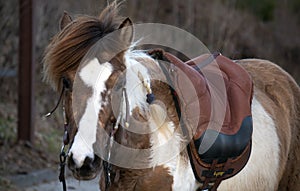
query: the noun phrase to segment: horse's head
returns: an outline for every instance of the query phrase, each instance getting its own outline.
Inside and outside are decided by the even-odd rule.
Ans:
[[[102,158],[110,163],[123,168],[147,168],[151,171],[152,167],[161,165],[181,152],[183,139],[179,127],[179,123],[171,92],[159,63],[142,51],[136,51],[131,48],[134,33],[132,23],[128,18],[124,20],[117,16],[117,6],[114,2],[105,9],[98,18],[82,16],[73,20],[66,12],[61,21],[61,30],[53,39],[47,48],[44,60],[44,77],[57,92],[62,91],[67,135],[66,139],[69,144],[69,156],[68,165],[76,179],[92,179],[99,173],[102,166]],[[163,166],[165,175],[169,173]],[[152,101],[155,94],[156,101]]]
[[[101,169],[101,160],[95,153],[93,146],[96,142],[97,128],[104,128],[108,131],[109,126],[117,121],[113,114],[113,109],[111,101],[111,91],[115,86],[117,79],[125,69],[123,62],[126,50],[129,48],[133,37],[133,27],[131,22],[128,18],[122,21],[117,15],[117,5],[114,3],[105,9],[98,18],[83,16],[77,18],[73,20],[66,12],[61,21],[61,30],[53,39],[47,48],[44,60],[44,72],[45,78],[52,86],[57,91],[64,89],[63,97],[65,118],[67,123],[66,128],[68,135],[67,139],[70,144],[68,165],[76,179],[93,179]],[[119,46],[117,55],[110,55],[115,53],[109,48],[104,51],[99,53],[101,58],[93,57],[84,59],[89,50],[101,39],[114,31],[118,31],[113,41],[117,41]]]

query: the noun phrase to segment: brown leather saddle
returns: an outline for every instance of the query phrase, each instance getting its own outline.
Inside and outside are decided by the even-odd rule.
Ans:
[[[251,104],[253,92],[253,85],[251,77],[242,67],[220,54],[205,54],[191,60],[184,62],[172,54],[159,49],[148,51],[151,56],[159,61],[170,62],[169,66],[160,65],[172,87],[170,87],[174,100],[177,112],[181,122],[181,127],[184,134],[188,135],[186,128],[190,124],[197,124],[193,131],[192,140],[188,145],[187,148],[195,177],[202,185],[201,190],[216,190],[222,180],[229,178],[237,174],[246,164],[250,156],[251,148],[252,125],[251,108]],[[197,97],[191,95],[191,88],[194,88]],[[196,117],[197,123],[194,122]]]

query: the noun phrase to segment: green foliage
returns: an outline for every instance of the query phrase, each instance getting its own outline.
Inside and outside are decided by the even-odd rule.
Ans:
[[[300,0],[290,0],[288,4],[289,8],[297,17],[300,22]]]
[[[39,132],[39,135],[41,143],[44,146],[42,147],[46,147],[47,151],[51,153],[56,154],[60,149],[62,140],[62,136],[63,130],[61,129],[51,128],[49,129],[42,131],[44,132]]]
[[[17,190],[11,183],[8,179],[5,178],[0,176],[0,190],[11,191]]]
[[[273,20],[274,16],[274,12],[276,5],[276,0],[237,0],[236,3],[236,7],[240,9],[249,11],[252,13],[261,20],[267,22],[265,21],[269,21]]]
[[[16,138],[16,130],[14,120],[10,118],[4,119],[5,118],[0,118],[0,144],[6,144],[6,143],[14,141]]]

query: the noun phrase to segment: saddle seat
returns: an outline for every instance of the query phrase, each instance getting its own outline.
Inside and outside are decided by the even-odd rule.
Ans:
[[[248,73],[240,66],[229,59],[219,54],[205,54],[184,63],[184,62],[172,54],[159,49],[148,52],[154,58],[169,62],[176,67],[166,74],[167,79],[169,79],[174,87],[178,101],[179,99],[181,121],[185,121],[181,125],[184,133],[184,128],[188,128],[189,124],[197,124],[193,133],[192,140],[187,147],[191,163],[196,179],[203,185],[201,189],[216,190],[221,181],[231,177],[238,173],[246,164],[249,158],[251,149],[252,124],[251,109],[253,90],[252,80]],[[191,87],[196,91],[197,98],[191,94]],[[213,104],[221,99],[221,104]],[[208,143],[209,147],[205,147]]]

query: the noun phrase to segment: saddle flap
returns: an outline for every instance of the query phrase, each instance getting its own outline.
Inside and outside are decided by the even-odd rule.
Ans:
[[[216,58],[216,60],[221,70],[226,76],[224,79],[227,86],[227,95],[228,105],[229,111],[226,111],[226,115],[222,130],[223,133],[232,135],[237,133],[243,121],[247,116],[251,116],[251,106],[253,94],[253,83],[251,78],[247,71],[243,68],[226,57],[221,55]]]
[[[193,67],[186,64],[176,57],[170,53],[164,52],[164,57],[178,68],[175,68],[170,75],[172,81],[178,98],[180,102],[180,106],[182,118],[184,119],[185,123],[193,134],[198,133],[202,134],[207,127],[211,115],[210,98],[209,92],[207,88],[207,84],[205,79],[203,75],[194,69]],[[192,92],[194,90],[196,94]]]

